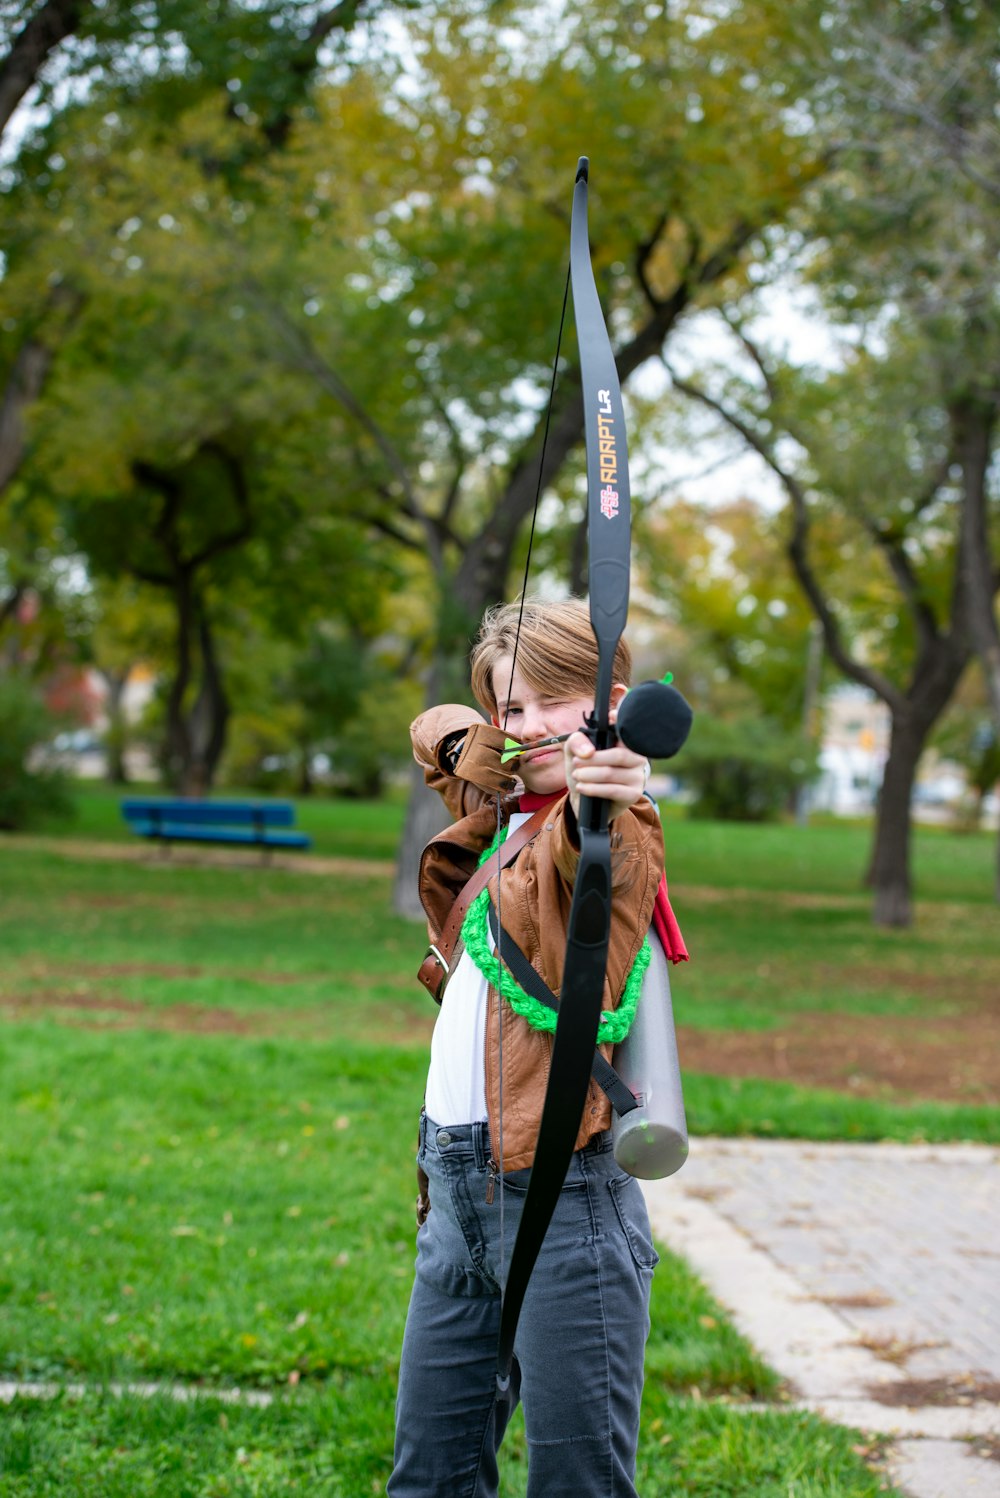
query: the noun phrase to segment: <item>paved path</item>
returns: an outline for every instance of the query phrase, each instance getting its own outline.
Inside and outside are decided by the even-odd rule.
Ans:
[[[892,1436],[891,1476],[911,1498],[1000,1498],[1000,1149],[977,1146],[830,1145],[783,1141],[693,1139],[690,1159],[677,1177],[646,1185],[655,1235],[688,1260],[772,1367],[787,1379],[797,1403],[847,1426]]]

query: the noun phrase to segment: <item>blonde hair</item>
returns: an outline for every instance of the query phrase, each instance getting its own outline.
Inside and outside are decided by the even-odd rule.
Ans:
[[[497,663],[503,656],[514,656],[521,675],[532,689],[547,694],[569,693],[574,696],[593,695],[597,684],[598,652],[586,602],[574,598],[556,603],[527,597],[522,607],[519,603],[499,605],[485,614],[471,656],[471,687],[478,703],[492,717],[498,717],[497,696],[493,675]],[[623,637],[618,644],[614,661],[613,680],[628,686],[631,680],[631,651]]]

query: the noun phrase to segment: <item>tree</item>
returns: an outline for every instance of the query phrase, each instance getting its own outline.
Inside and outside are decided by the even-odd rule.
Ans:
[[[688,661],[687,677],[701,676],[699,703],[718,717],[727,716],[727,702],[754,717],[770,719],[785,732],[799,732],[806,722],[809,654],[802,641],[809,631],[810,609],[783,557],[782,519],[747,497],[706,506],[684,498],[682,493],[665,509],[654,506],[636,522],[636,545],[641,557],[636,568],[636,589],[640,607],[645,599],[668,597],[670,616],[682,626]]]
[[[20,105],[33,90],[40,109],[52,110],[56,84],[74,80],[78,94],[112,80],[141,84],[155,76],[170,77],[187,93],[206,88],[224,101],[229,93],[232,112],[248,117],[272,144],[287,131],[292,110],[301,103],[324,48],[337,33],[348,34],[365,13],[376,8],[364,0],[342,0],[326,5],[300,0],[264,0],[259,5],[230,0],[206,6],[194,0],[160,0],[156,7],[142,8],[116,0],[43,0],[34,6],[21,0],[2,0],[0,20],[0,136]]]
[[[156,125],[89,111],[89,130],[75,119],[41,202],[27,184],[18,228],[34,255],[17,254],[1,291],[12,308],[31,302],[32,286],[72,274],[83,291],[81,307],[43,398],[34,405],[30,459],[8,503],[35,508],[57,504],[63,535],[83,553],[97,578],[130,577],[169,596],[175,619],[174,661],[166,704],[167,770],[173,783],[195,793],[211,784],[221,757],[231,707],[216,638],[236,597],[249,598],[291,636],[304,632],[310,608],[335,600],[334,614],[357,598],[378,596],[377,578],[391,575],[390,558],[366,556],[354,496],[336,480],[346,465],[317,411],[315,389],[272,364],[270,328],[246,313],[247,277],[233,272],[242,254],[229,229],[236,209],[227,184],[208,190],[193,143],[206,146],[206,129],[227,138],[239,127],[196,110],[166,138]],[[66,216],[53,232],[44,222],[55,198]],[[260,255],[275,253],[266,231],[255,242]]]
[[[63,779],[56,771],[31,763],[33,754],[44,746],[55,730],[55,720],[42,704],[36,688],[22,678],[0,676],[0,829],[7,831],[27,828],[51,815],[65,815],[70,809]]]
[[[929,370],[912,345],[901,341],[880,361],[859,350],[841,372],[817,374],[776,367],[744,327],[733,330],[753,372],[747,378],[730,376],[718,395],[674,371],[676,388],[717,414],[757,452],[783,485],[789,503],[785,553],[822,629],[827,654],[838,669],[885,701],[891,715],[890,749],[879,800],[868,881],[874,890],[874,919],[877,925],[908,925],[912,918],[909,846],[911,797],[920,755],[971,657],[967,599],[959,574],[960,542],[949,491],[947,446],[942,441],[942,424],[928,399]],[[850,575],[866,552],[879,566]]]
[[[339,0],[329,5],[307,0],[217,0],[206,6],[198,0],[159,0],[155,6],[137,7],[120,0],[44,0],[33,6],[21,0],[0,0],[0,137],[23,101],[32,100],[42,126],[29,131],[3,184],[8,190],[27,176],[44,192],[50,185],[60,143],[72,138],[74,124],[89,117],[80,100],[100,101],[109,113],[131,97],[166,131],[184,114],[202,107],[229,131],[210,131],[196,160],[205,179],[222,175],[233,186],[263,158],[286,144],[296,117],[308,103],[310,89],[321,62],[331,63],[361,20],[378,11],[376,0]],[[40,395],[56,352],[81,305],[82,292],[73,273],[41,287],[15,318],[6,318],[0,369],[0,498],[26,456],[25,413]],[[8,267],[26,247],[23,234],[4,246]]]
[[[310,383],[361,532],[410,550],[433,575],[438,599],[431,651],[438,692],[457,676],[472,627],[485,605],[504,595],[538,485],[559,482],[576,524],[581,513],[575,455],[583,427],[571,334],[542,465],[540,459],[554,311],[553,283],[565,261],[569,190],[581,135],[603,142],[594,184],[604,183],[595,258],[626,378],[658,352],[684,313],[724,278],[740,280],[748,247],[763,227],[781,221],[823,163],[783,114],[782,86],[769,72],[781,46],[781,32],[736,12],[707,27],[597,0],[573,0],[554,29],[520,6],[508,18],[533,40],[527,52],[474,7],[412,18],[412,57],[402,62],[389,51],[313,94],[311,110],[298,113],[281,151],[244,156],[230,134],[246,128],[206,99],[176,111],[168,85],[142,90],[144,117],[93,107],[89,125],[48,140],[30,237],[51,233],[54,194],[62,214],[64,249],[81,244],[94,299],[72,340],[89,374],[73,395],[70,358],[48,408],[83,410],[104,429],[129,405],[152,415],[143,441],[118,443],[149,474],[176,476],[205,441],[231,442],[252,395],[238,379],[240,416],[193,401],[164,356],[155,365],[162,384],[155,412],[138,328],[174,339],[187,371],[203,366],[218,398],[246,349],[257,389],[306,411],[302,388]],[[22,276],[40,275],[44,258],[27,251],[17,259]],[[140,471],[127,465],[114,490],[123,497]],[[171,289],[184,286],[172,316],[166,312]],[[525,133],[529,116],[545,126]]]
[[[907,6],[872,9],[847,0],[831,5],[828,31],[838,59],[837,82],[819,89],[817,118],[829,141],[836,141],[841,165],[820,197],[816,229],[826,247],[817,268],[830,310],[876,332],[896,322],[919,342],[933,371],[934,402],[945,418],[947,457],[960,520],[957,529],[957,570],[969,639],[982,665],[996,731],[1000,736],[1000,624],[995,606],[1000,575],[1000,538],[995,466],[1000,405],[1000,175],[997,170],[997,113],[1000,100],[1000,32],[994,0],[938,4],[925,0]],[[803,35],[798,51],[805,71],[820,80],[829,67]],[[1000,839],[995,893],[1000,900]]]
[[[594,172],[595,265],[619,345],[618,364],[623,381],[659,352],[685,313],[725,277],[739,281],[748,246],[764,226],[780,221],[821,165],[800,135],[785,127],[770,86],[750,89],[747,82],[780,45],[776,35],[733,16],[704,32],[679,16],[652,21],[643,7],[583,3],[565,6],[560,27],[543,35],[523,8],[510,17],[533,36],[527,62],[475,10],[411,23],[415,61],[403,90],[379,89],[383,120],[373,122],[366,188],[375,195],[383,183],[377,146],[391,129],[396,145],[388,168],[392,202],[375,215],[374,253],[365,281],[370,339],[406,350],[402,364],[364,386],[365,365],[348,368],[326,337],[323,321],[281,312],[288,356],[297,371],[309,371],[345,413],[356,440],[356,470],[383,502],[367,518],[387,539],[420,552],[434,573],[438,605],[428,696],[460,692],[470,634],[486,606],[504,596],[537,491],[557,483],[579,527],[578,448],[583,429],[577,361],[570,332],[550,421],[545,414],[558,275],[566,260],[569,197],[580,138],[602,141]],[[399,866],[397,904],[412,908],[415,858],[439,812],[415,794]],[[340,99],[342,111],[371,80],[368,74]],[[528,137],[522,121],[529,117],[545,124]],[[323,171],[331,171],[327,128]],[[731,129],[736,107],[744,128]]]

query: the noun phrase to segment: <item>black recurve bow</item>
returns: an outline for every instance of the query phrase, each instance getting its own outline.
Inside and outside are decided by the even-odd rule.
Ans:
[[[498,1395],[508,1393],[517,1325],[527,1286],[568,1172],[587,1098],[602,1006],[612,908],[608,800],[581,796],[578,821],[580,852],[569,918],[567,944],[548,1082],[532,1169],[504,1288],[498,1346]],[[624,412],[617,369],[594,278],[588,235],[588,159],[579,159],[572,210],[570,268],[585,417],[588,512],[590,616],[599,654],[594,709],[585,730],[597,749],[611,747],[617,739],[609,718],[615,653],[625,627],[629,601],[631,524],[629,476]]]

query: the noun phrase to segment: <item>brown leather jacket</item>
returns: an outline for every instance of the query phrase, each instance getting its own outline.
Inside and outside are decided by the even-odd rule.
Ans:
[[[410,727],[415,756],[429,786],[439,792],[456,821],[423,849],[419,877],[419,895],[428,919],[430,938],[434,942],[455,899],[477,866],[479,857],[496,833],[496,797],[448,773],[438,762],[438,749],[445,736],[478,720],[467,706],[447,705],[426,711]],[[566,797],[554,803],[542,830],[502,874],[503,926],[557,997],[560,990],[572,888],[579,856],[566,819]],[[603,1008],[614,1009],[649,927],[663,864],[662,832],[656,808],[645,798],[614,820],[611,827],[613,906]],[[548,1076],[552,1039],[505,1006],[503,1016],[503,1172],[520,1169],[532,1164]],[[489,988],[485,1066],[489,1124],[494,1160],[498,1161],[500,1086],[499,1048],[501,1025],[497,993]],[[592,1080],[575,1148],[611,1126],[611,1105]],[[517,808],[509,798],[501,803],[504,820]],[[491,899],[496,905],[496,878],[489,885]]]

